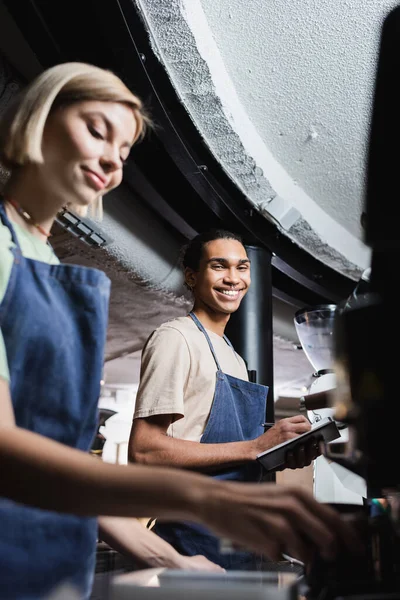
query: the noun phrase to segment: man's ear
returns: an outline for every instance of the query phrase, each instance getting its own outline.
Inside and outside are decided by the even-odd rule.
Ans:
[[[192,268],[186,267],[184,272],[185,282],[188,287],[192,289],[195,287],[196,281],[196,272],[191,269]]]

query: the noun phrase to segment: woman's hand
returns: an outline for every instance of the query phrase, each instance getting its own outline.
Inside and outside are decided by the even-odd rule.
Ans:
[[[212,528],[216,534],[231,540],[234,544],[261,554],[266,554],[271,560],[280,560],[283,552],[296,557],[307,563],[315,551],[319,551],[326,560],[332,560],[340,547],[359,554],[362,550],[360,544],[352,527],[343,521],[338,513],[331,508],[316,501],[312,495],[300,489],[272,484],[249,484],[228,482],[219,484],[219,488],[214,494],[207,490],[208,498],[203,505],[203,522]]]
[[[31,432],[13,426],[2,428],[0,439],[0,495],[39,508],[81,515],[96,515],[146,517],[150,514],[156,514],[165,521],[185,520],[199,522],[209,527],[219,536],[230,539],[233,543],[276,560],[280,559],[282,551],[305,562],[317,548],[326,559],[333,558],[339,547],[357,553],[359,546],[354,531],[333,509],[319,503],[309,494],[302,490],[273,484],[254,484],[223,482],[182,470],[137,466],[116,466],[97,461],[81,452],[67,447]]]
[[[191,556],[185,556],[178,554],[176,558],[176,563],[169,565],[169,568],[173,568],[194,571],[222,572],[226,572],[222,567],[210,561],[205,557],[201,555]]]

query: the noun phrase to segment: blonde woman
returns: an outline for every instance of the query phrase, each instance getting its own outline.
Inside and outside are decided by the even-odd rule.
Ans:
[[[0,204],[0,496],[0,598],[40,599],[62,581],[69,581],[79,588],[82,599],[89,596],[93,569],[96,535],[96,515],[142,517],[153,513],[163,518],[182,519],[205,523],[216,532],[252,549],[278,559],[282,549],[306,558],[310,544],[332,554],[338,541],[352,538],[336,514],[301,492],[266,486],[221,483],[199,475],[162,468],[106,465],[83,454],[89,449],[96,426],[98,400],[107,320],[109,281],[101,271],[59,263],[47,241],[56,214],[65,204],[84,210],[121,182],[123,165],[133,144],[142,136],[147,122],[140,101],[114,74],[86,64],[72,63],[51,68],[36,79],[3,118],[0,128],[0,161],[12,171]]]

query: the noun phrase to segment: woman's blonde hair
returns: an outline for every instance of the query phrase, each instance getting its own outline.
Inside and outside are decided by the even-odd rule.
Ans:
[[[111,72],[89,64],[81,63],[65,63],[53,67],[45,71],[29,84],[17,97],[0,118],[0,162],[8,169],[12,170],[28,163],[43,163],[42,141],[45,124],[50,113],[58,107],[81,101],[97,100],[123,103],[130,106],[137,125],[134,143],[143,136],[150,121],[143,108],[141,100],[128,89],[121,79]]]

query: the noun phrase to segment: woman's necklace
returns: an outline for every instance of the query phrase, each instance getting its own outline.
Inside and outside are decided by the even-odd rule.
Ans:
[[[49,238],[52,234],[49,232],[45,231],[43,227],[39,224],[35,223],[31,215],[22,208],[19,203],[14,200],[9,198],[5,198],[14,208],[23,219],[28,223],[38,229],[41,234],[47,238]]]

